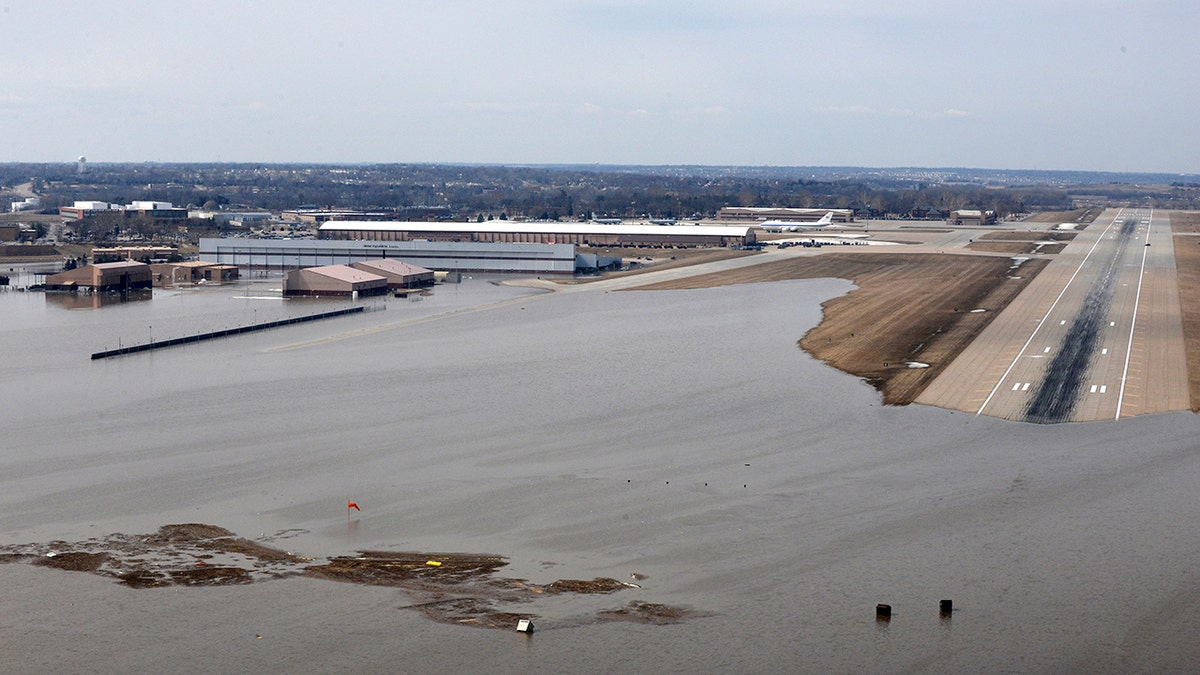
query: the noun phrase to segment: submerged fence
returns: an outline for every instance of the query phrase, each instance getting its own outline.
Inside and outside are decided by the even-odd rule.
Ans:
[[[166,340],[154,341],[137,345],[93,353],[90,358],[94,360],[153,350],[183,344],[193,343],[294,324],[319,320],[363,312],[366,308],[364,305],[355,307],[315,314],[232,328]]]

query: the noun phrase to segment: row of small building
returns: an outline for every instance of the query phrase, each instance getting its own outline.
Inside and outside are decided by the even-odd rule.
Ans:
[[[234,281],[239,277],[237,266],[202,262],[158,263],[150,264],[129,260],[84,266],[48,276],[44,285],[47,291],[127,291],[180,284]],[[343,265],[332,265],[291,270],[287,273],[283,286],[284,296],[363,296],[385,294],[390,290],[422,287],[434,284],[435,273],[431,270],[392,259],[379,259]]]
[[[237,266],[200,262],[156,263],[150,264],[133,260],[120,260],[113,262],[103,262],[82,266],[47,276],[44,287],[49,291],[73,291],[83,289],[95,291],[119,291],[145,289],[157,286],[169,286],[185,283],[197,283],[220,282],[236,280],[239,275]]]

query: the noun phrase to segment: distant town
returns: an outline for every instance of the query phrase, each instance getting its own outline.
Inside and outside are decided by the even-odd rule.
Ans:
[[[85,265],[127,261],[173,266],[137,273],[138,285],[211,282],[236,279],[239,267],[286,269],[400,258],[423,269],[570,275],[636,267],[635,248],[756,248],[774,232],[890,220],[927,221],[970,227],[1017,221],[1045,211],[1074,212],[1119,205],[1186,210],[1200,208],[1200,176],[1052,171],[834,167],[524,166],[395,164],[341,165],[90,163],[82,156],[72,163],[0,165],[0,200],[10,208],[0,218],[0,261],[46,264],[45,272],[68,272]],[[90,283],[76,273],[60,289]],[[327,253],[335,240],[340,254]]]

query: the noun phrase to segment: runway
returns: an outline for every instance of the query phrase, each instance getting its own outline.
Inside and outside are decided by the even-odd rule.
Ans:
[[[916,400],[920,403],[1020,421],[1055,423],[1111,419],[1190,408],[1187,372],[1172,236],[1168,216],[1145,209],[1109,209],[1086,228]]]

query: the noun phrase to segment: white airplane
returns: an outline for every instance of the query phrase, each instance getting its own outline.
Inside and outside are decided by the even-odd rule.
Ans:
[[[597,218],[595,213],[593,211],[590,215],[590,220],[595,223],[602,224],[612,225],[621,224],[622,219],[618,218]]]
[[[761,226],[769,231],[786,232],[792,232],[814,228],[821,228],[831,225],[834,212],[830,211],[825,214],[821,219],[813,222],[805,222],[773,220],[764,221]]]

